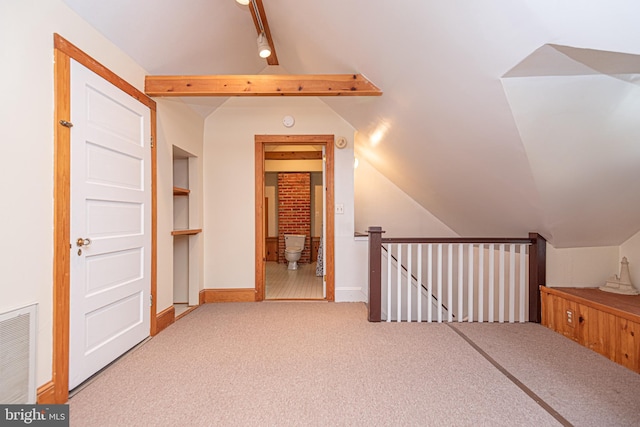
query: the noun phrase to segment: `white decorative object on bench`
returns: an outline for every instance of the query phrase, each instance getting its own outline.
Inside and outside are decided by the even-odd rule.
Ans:
[[[624,256],[621,262],[620,276],[615,275],[608,279],[605,285],[600,287],[599,289],[604,291],[621,294],[630,295],[638,295],[639,293],[637,289],[636,290],[631,282],[629,270],[629,264],[627,258]]]

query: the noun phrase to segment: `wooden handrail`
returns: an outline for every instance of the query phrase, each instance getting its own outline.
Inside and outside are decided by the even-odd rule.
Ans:
[[[399,243],[418,244],[422,243],[429,244],[446,243],[461,244],[465,243],[472,244],[527,244],[532,243],[532,238],[452,238],[406,238],[402,237],[400,238],[381,238],[381,243]]]

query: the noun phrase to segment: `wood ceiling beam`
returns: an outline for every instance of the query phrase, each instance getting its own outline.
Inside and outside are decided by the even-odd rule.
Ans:
[[[358,74],[330,74],[328,75],[221,75],[199,76],[145,76],[145,92],[148,96],[165,97],[215,96],[361,96],[382,96],[382,91],[362,75]]]
[[[267,40],[271,49],[271,55],[268,57],[266,59],[268,65],[279,65],[276,52],[274,43],[271,35],[269,26],[262,0],[255,0],[255,3],[261,18],[261,20]],[[260,35],[261,31],[257,16],[255,10],[250,2],[249,7],[258,36]]]

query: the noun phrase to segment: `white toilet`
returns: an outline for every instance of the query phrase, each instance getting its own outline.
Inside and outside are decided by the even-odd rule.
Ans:
[[[285,259],[289,262],[288,267],[289,270],[294,270],[298,269],[297,261],[300,259],[302,251],[304,247],[305,235],[290,235],[284,234],[285,242]]]

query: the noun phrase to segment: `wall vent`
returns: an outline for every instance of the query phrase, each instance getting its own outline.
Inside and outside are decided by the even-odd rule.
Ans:
[[[0,404],[36,404],[35,376],[35,344],[37,305],[33,304],[19,309],[0,314]]]

